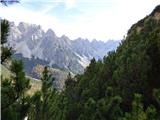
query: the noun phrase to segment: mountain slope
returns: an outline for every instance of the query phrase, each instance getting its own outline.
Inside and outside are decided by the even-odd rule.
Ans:
[[[41,81],[37,80],[34,79],[28,76],[25,76],[30,79],[30,83],[31,87],[29,90],[29,92],[28,90],[26,94],[33,95],[33,94],[41,89],[41,85],[42,85]],[[0,64],[1,69],[0,73],[2,74],[0,76],[3,77],[3,80],[7,79],[11,79],[9,78],[13,75],[10,70],[5,67],[4,65]]]
[[[50,67],[54,67],[56,66],[61,69],[75,73],[82,73],[84,69],[89,63],[90,59],[94,57],[97,59],[102,59],[104,55],[106,55],[108,51],[116,49],[119,43],[119,41],[111,41],[105,42],[93,40],[95,41],[91,42],[90,42],[81,38],[79,38],[75,40],[71,40],[66,36],[57,37],[53,30],[49,29],[45,32],[42,30],[41,26],[30,24],[25,23],[21,22],[17,27],[12,21],[10,24],[11,28],[8,45],[9,44],[16,52],[15,54],[21,54],[23,58],[28,58],[33,60],[35,59],[39,59],[43,61],[47,62]]]
[[[63,108],[67,108],[67,112],[65,117],[67,120],[71,119],[78,120],[98,120],[150,120],[160,120],[160,5],[155,8],[155,9],[152,13],[132,26],[128,33],[127,37],[124,39],[116,51],[111,52],[101,61],[97,61],[94,59],[92,59],[90,64],[82,75],[78,75],[74,78],[67,81],[65,93],[66,97],[69,103]]]

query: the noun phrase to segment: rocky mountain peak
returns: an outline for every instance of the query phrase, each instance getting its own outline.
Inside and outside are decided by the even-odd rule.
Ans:
[[[22,32],[26,32],[28,30],[29,24],[22,22],[20,22],[18,26],[19,30]]]
[[[55,32],[51,29],[48,29],[46,33],[47,36],[56,36]]]
[[[119,41],[109,44],[102,42],[94,40],[95,45],[87,39],[85,39],[79,38],[75,40],[71,40],[66,36],[64,35],[60,37],[57,37],[55,33],[52,29],[48,29],[47,32],[44,32],[40,25],[31,24],[27,24],[27,23],[22,22],[17,26],[12,27],[11,32],[9,43],[16,51],[16,53],[21,54],[23,58],[28,58],[32,59],[33,62],[35,57],[36,58],[47,62],[50,67],[55,66],[62,69],[69,71],[73,73],[78,73],[82,72],[89,62],[93,57],[97,59],[102,59],[104,55],[106,55],[108,51],[115,49],[118,45]],[[31,57],[34,56],[34,58]]]
[[[61,39],[64,39],[69,40],[69,38],[67,36],[63,35],[62,34]]]

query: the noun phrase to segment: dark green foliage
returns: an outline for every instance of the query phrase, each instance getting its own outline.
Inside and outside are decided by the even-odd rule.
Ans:
[[[13,60],[12,63],[11,67],[11,71],[15,76],[12,77],[13,80],[12,80],[14,87],[15,85],[15,91],[16,89],[17,96],[22,96],[20,95],[24,94],[24,92],[30,88],[29,83],[29,78],[28,80],[25,76],[25,73],[23,67],[23,62],[18,60]]]
[[[120,118],[123,120],[159,120],[158,118],[157,116],[156,118],[157,114],[155,107],[152,105],[150,105],[145,111],[143,105],[141,102],[142,98],[143,97],[139,94],[135,94],[134,97],[134,101],[132,103],[132,111],[129,113],[125,113],[125,117]]]
[[[9,22],[6,20],[1,20],[1,44],[5,44],[7,42],[7,38],[9,34]]]
[[[65,88],[66,86],[65,91],[65,92],[69,99],[72,100],[72,99],[76,100],[77,99],[75,93],[74,89],[73,88],[75,87],[76,81],[73,79],[72,78],[70,73],[69,73],[67,78],[65,82],[65,86],[66,84]]]
[[[160,5],[157,5],[155,9],[152,11],[151,16],[155,16],[153,15],[157,12],[160,12]]]
[[[66,82],[66,88],[63,93],[68,99],[68,104],[66,105],[68,109],[66,119],[71,120],[109,120],[159,120],[160,118],[159,94],[160,82],[160,40],[160,21],[152,16],[148,16],[136,24],[129,30],[128,35],[122,42],[115,52],[109,52],[107,57],[106,57],[101,61],[97,61],[94,59],[92,59],[90,65],[86,69],[83,75],[78,75],[74,78],[69,77]]]
[[[6,20],[1,20],[1,63],[3,63],[6,59],[10,58],[10,57],[12,54],[12,49],[6,46],[7,40],[7,38],[9,34],[9,22]]]
[[[10,58],[10,57],[12,54],[12,49],[10,48],[1,46],[1,52],[2,50],[1,59],[1,63],[3,63],[6,59]]]
[[[30,100],[29,96],[26,96],[25,93],[30,87],[29,83],[29,79],[27,79],[25,78],[25,74],[23,70],[23,66],[22,61],[13,60],[11,67],[11,71],[13,74],[11,78],[6,80],[2,78],[1,93],[2,97],[1,102],[2,120],[21,120],[26,116],[30,105],[29,104],[29,100]]]
[[[45,67],[43,72],[41,80],[42,80],[42,92],[44,95],[44,96],[49,93],[53,91],[54,90],[53,87],[53,83],[54,79],[50,73],[49,72],[48,67]]]
[[[32,98],[31,99],[32,103],[29,114],[28,119],[31,120],[52,120],[54,112],[53,112],[52,108],[54,104],[53,105],[55,95],[56,95],[55,89],[53,87],[53,83],[54,79],[50,73],[49,72],[48,68],[46,67],[45,67],[43,72],[41,80],[42,80],[42,86],[41,91],[36,92]]]
[[[25,73],[23,69],[23,65],[22,61],[14,60],[13,60],[10,67],[11,74],[12,72],[11,78],[7,79],[4,79],[1,75],[1,119],[4,120],[21,120],[25,118],[28,112],[28,110],[30,106],[30,97],[24,94],[30,88],[29,81],[30,80],[25,77]],[[9,22],[6,20],[1,20],[1,63],[3,63],[12,55],[12,51],[10,47],[9,49],[6,44],[7,42],[7,38],[9,34]]]
[[[124,39],[116,51],[109,52],[107,57],[102,60],[97,61],[93,58],[90,64],[82,75],[76,75],[73,79],[69,73],[67,80],[65,88],[62,92],[58,92],[52,87],[53,80],[51,75],[47,67],[45,67],[42,77],[42,87],[41,91],[37,92],[30,100],[31,107],[29,108],[28,117],[29,120],[160,120],[160,20],[159,16],[155,16],[156,11],[132,26],[128,33],[127,37]],[[2,84],[2,94],[4,97],[2,100],[2,116],[6,116],[7,119],[13,119],[13,115],[15,119],[23,118],[26,113],[28,109],[28,102],[29,98],[23,96],[24,91],[28,88],[28,83],[24,77],[24,74],[21,62],[14,61],[11,69],[15,75],[13,80],[5,80]],[[154,10],[158,9],[159,13],[159,6]]]

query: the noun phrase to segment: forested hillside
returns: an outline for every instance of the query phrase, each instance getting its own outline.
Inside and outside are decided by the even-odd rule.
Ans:
[[[53,108],[57,113],[53,115],[53,118],[58,120],[60,119],[77,120],[119,120],[160,120],[160,55],[160,6],[157,6],[153,12],[148,16],[134,24],[128,32],[128,34],[116,51],[109,52],[111,53],[101,61],[97,61],[94,59],[92,59],[90,65],[86,69],[84,75],[78,75],[73,79],[69,77],[66,83],[66,90],[61,93],[60,96],[65,98],[61,101],[57,99]]]
[[[127,36],[124,39],[119,46],[116,51],[109,52],[107,57],[104,57],[103,60],[98,60],[92,59],[89,66],[85,70],[84,74],[80,75],[76,75],[73,79],[70,74],[69,74],[67,79],[65,83],[65,88],[63,91],[59,92],[54,89],[52,84],[54,80],[46,66],[41,78],[42,82],[42,86],[41,90],[37,92],[31,97],[27,97],[23,94],[28,88],[28,81],[24,78],[24,74],[22,71],[22,67],[17,67],[20,69],[17,74],[14,63],[20,66],[22,64],[14,61],[11,70],[18,76],[14,79],[19,81],[16,87],[12,87],[6,86],[13,83],[2,82],[2,96],[4,96],[2,100],[2,119],[7,120],[20,120],[25,117],[31,120],[160,120],[160,5],[158,5],[153,11],[152,13],[132,26],[128,32]],[[10,100],[9,106],[6,102],[9,98],[5,88],[10,88],[12,92],[15,88],[15,93],[18,97],[15,101]],[[17,94],[20,90],[20,94]],[[17,87],[21,89],[16,89]],[[22,78],[22,81],[19,79]],[[23,73],[23,75],[19,75]]]

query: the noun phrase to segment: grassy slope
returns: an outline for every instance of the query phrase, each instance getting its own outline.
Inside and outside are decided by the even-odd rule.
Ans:
[[[33,78],[27,76],[27,78],[31,79],[30,80],[31,88],[28,92],[27,90],[27,94],[32,95],[37,91],[41,89],[41,81],[33,79]],[[1,69],[0,70],[0,76],[1,74],[3,78],[5,78],[9,79],[12,73],[5,67],[2,65],[0,65]]]
[[[0,75],[4,76],[2,77],[4,78],[8,78],[6,79],[10,78],[11,74],[11,73],[7,68],[0,64],[1,69],[0,70]]]

